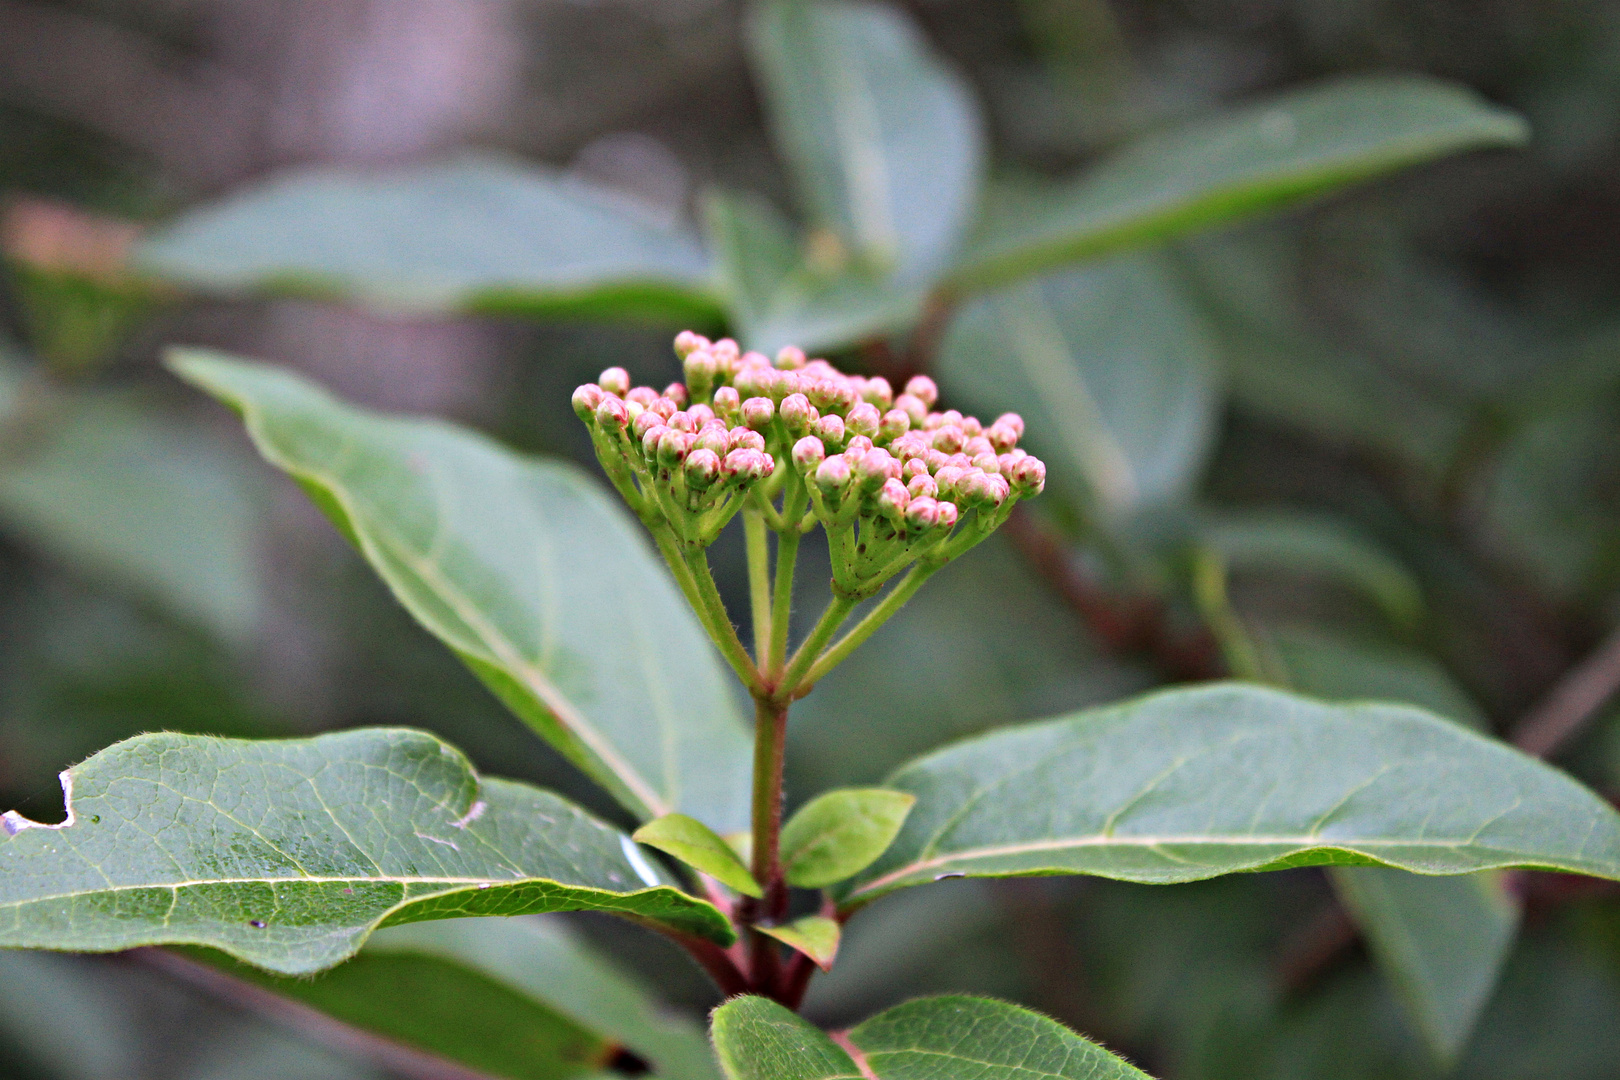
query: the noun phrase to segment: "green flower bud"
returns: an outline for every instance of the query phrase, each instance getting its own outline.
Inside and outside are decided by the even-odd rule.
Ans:
[[[895,395],[889,381],[881,376],[877,376],[867,380],[861,392],[862,398],[881,411],[889,409],[893,403]]]
[[[743,484],[768,477],[774,469],[774,462],[770,455],[756,450],[742,448],[729,452],[722,464],[722,472],[727,478]]]
[[[641,436],[641,443],[643,458],[650,463],[656,463],[660,442],[665,432],[674,430],[662,425],[655,425],[648,428]]]
[[[936,496],[941,499],[948,499],[956,497],[958,486],[967,475],[967,470],[956,466],[946,465],[937,470],[933,476],[936,486]]]
[[[593,383],[587,383],[577,387],[572,396],[571,404],[577,416],[588,425],[594,423],[596,410],[604,396],[603,388]]]
[[[719,365],[713,354],[707,350],[698,350],[687,355],[683,362],[683,374],[687,385],[696,394],[701,397],[714,385],[719,375]]]
[[[756,398],[769,399],[771,390],[775,382],[776,371],[767,367],[746,367],[739,370],[733,378],[733,384],[744,400]]]
[[[972,466],[988,474],[999,474],[1000,470],[999,460],[994,453],[985,452],[971,459]]]
[[[610,394],[621,397],[631,389],[631,381],[628,373],[623,367],[610,367],[602,372],[597,381],[604,392]]]
[[[970,416],[965,416],[958,422],[964,432],[970,439],[982,436],[983,432],[983,428],[981,423],[976,417]]]
[[[699,426],[689,413],[684,411],[678,411],[670,416],[666,421],[667,425],[676,430],[687,433],[695,433]]]
[[[807,435],[796,442],[792,449],[792,456],[795,467],[801,475],[807,475],[825,460],[825,449],[819,438]]]
[[[737,390],[730,386],[723,386],[716,390],[712,399],[712,406],[717,416],[732,425],[736,425],[740,418],[741,398]]]
[[[672,467],[681,463],[689,452],[695,439],[694,435],[672,428],[666,428],[660,437],[657,448],[657,460],[660,465]]]
[[[729,433],[723,422],[711,421],[700,428],[696,437],[695,448],[707,449],[716,455],[716,465],[718,468],[719,461],[731,448],[729,444]]]
[[[852,472],[848,460],[841,455],[832,455],[822,461],[815,471],[814,480],[818,488],[829,497],[839,496],[849,489],[852,479]]]
[[[891,409],[882,415],[879,430],[877,437],[878,441],[888,443],[907,433],[910,427],[910,418],[904,411],[897,409]]]
[[[855,405],[857,398],[855,391],[842,376],[835,379],[822,379],[812,384],[805,392],[811,403],[817,407],[823,414],[834,413],[843,416]]]
[[[712,449],[701,446],[692,450],[685,459],[684,470],[688,485],[695,490],[704,490],[711,486],[720,475],[722,462],[720,456]]]
[[[948,454],[953,454],[961,451],[965,440],[961,428],[953,424],[948,424],[938,428],[933,432],[932,443],[934,447]]]

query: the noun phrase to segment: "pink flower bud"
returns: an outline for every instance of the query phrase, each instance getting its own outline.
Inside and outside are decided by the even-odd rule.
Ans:
[[[962,414],[956,410],[946,410],[941,414],[942,424],[949,424],[960,428],[963,418]]]
[[[834,379],[840,379],[845,376],[826,360],[821,358],[808,360],[803,370],[804,374],[817,380],[829,378]]]
[[[983,433],[983,427],[980,421],[976,417],[970,416],[964,416],[959,423],[965,434],[971,439],[976,437],[980,437]]]
[[[739,360],[739,366],[755,368],[772,366],[770,358],[764,354],[754,350],[751,350],[742,354]]]
[[[881,442],[890,442],[909,432],[910,424],[910,418],[904,411],[897,409],[891,409],[882,415],[879,430],[877,437]]]
[[[683,466],[688,485],[697,490],[702,490],[711,486],[718,477],[721,469],[721,457],[713,450],[706,447],[699,447],[689,453]]]
[[[644,459],[650,463],[655,463],[657,459],[658,448],[664,433],[674,430],[662,425],[655,425],[648,428],[641,436],[641,446]]]
[[[948,501],[939,501],[938,506],[938,527],[947,532],[956,525],[959,518],[959,511],[957,505]]]
[[[779,409],[784,424],[790,434],[799,437],[807,436],[819,418],[819,413],[803,393],[793,393],[784,398]]]
[[[1019,431],[1011,425],[1002,424],[999,420],[986,429],[985,436],[998,452],[1008,452],[1014,448],[1019,438]]]
[[[847,413],[857,400],[854,389],[840,376],[834,379],[823,379],[813,384],[807,392],[808,399],[824,414],[831,412],[842,416]]]
[[[672,382],[664,388],[662,396],[674,403],[676,408],[684,408],[689,400],[687,388],[682,382]]]
[[[683,359],[692,352],[697,349],[706,347],[710,344],[707,338],[690,330],[684,330],[677,334],[674,340],[674,348],[677,355]]]
[[[911,427],[915,429],[921,429],[928,415],[928,407],[919,398],[909,394],[903,394],[895,399],[894,407],[906,413],[910,419]]]
[[[1013,487],[1023,496],[1038,495],[1044,488],[1046,477],[1046,467],[1040,459],[1033,456],[1026,456],[1014,463],[1008,475]]]
[[[768,477],[774,469],[774,463],[770,455],[760,451],[744,448],[740,448],[729,453],[722,463],[722,472],[728,477],[743,483]]]
[[[737,390],[730,386],[723,386],[716,390],[712,399],[712,405],[718,417],[731,424],[736,424],[740,416],[741,398]]]
[[[759,431],[768,426],[774,415],[775,410],[774,403],[767,397],[750,397],[743,402],[741,412],[744,425],[753,430]]]
[[[999,474],[1000,470],[999,460],[994,453],[985,452],[972,458],[972,466],[984,472],[990,474]]]
[[[954,465],[964,470],[968,470],[972,468],[971,460],[967,455],[960,453],[955,453],[947,456],[946,460],[946,464]]]
[[[574,391],[571,402],[573,408],[579,418],[588,424],[593,423],[596,410],[605,395],[601,387],[593,383],[588,383],[580,386]]]
[[[660,396],[651,387],[644,386],[632,388],[624,397],[627,403],[635,403],[644,408],[648,407]]]
[[[802,369],[806,364],[806,356],[802,349],[795,346],[785,346],[777,352],[775,359],[775,365],[778,369],[787,370],[793,370]]]
[[[731,429],[728,434],[728,450],[743,448],[751,449],[762,452],[765,450],[765,440],[762,434],[739,425]]]
[[[707,350],[700,349],[691,353],[683,359],[683,376],[687,384],[701,393],[714,384],[718,376],[719,366],[714,356]]]
[[[723,457],[730,450],[728,432],[723,422],[711,421],[703,426],[697,433],[695,447],[707,449],[713,452],[717,457],[716,462],[717,466],[719,457]]]
[[[880,448],[872,448],[853,460],[852,471],[862,490],[868,493],[874,493],[880,489],[888,479],[893,479],[903,492],[903,487],[898,482],[901,465],[887,451]]]
[[[1014,431],[1016,438],[1021,439],[1025,432],[1025,426],[1023,418],[1015,412],[1007,412],[997,417],[994,425],[1003,425]]]
[[[926,408],[932,408],[938,398],[938,388],[932,379],[924,375],[917,375],[909,379],[905,387],[904,393],[921,401]]]
[[[909,431],[894,439],[889,446],[890,452],[902,460],[918,459],[923,458],[930,447],[928,439],[923,433]]]
[[[908,493],[914,498],[924,497],[929,498],[935,498],[938,493],[937,482],[925,472],[909,477],[906,486]]]
[[[863,401],[852,406],[845,417],[846,429],[853,433],[871,438],[878,434],[881,423],[881,416],[876,407]]]
[[[724,367],[735,369],[739,359],[740,348],[735,340],[728,338],[723,338],[714,342],[709,351],[713,354],[718,362]]]
[[[958,486],[967,474],[966,470],[955,466],[947,465],[940,468],[933,476],[937,487],[937,498],[955,498]]]
[[[699,403],[689,406],[686,410],[687,414],[699,428],[717,419],[715,412],[710,406]]]
[[[940,505],[932,496],[912,496],[905,510],[905,523],[909,531],[920,532],[930,530],[938,525]]]
[[[768,398],[774,379],[774,372],[768,368],[749,368],[741,368],[734,377],[733,383],[744,400],[755,398]]]
[[[852,460],[856,457],[863,455],[873,448],[873,443],[868,437],[859,435],[851,435],[846,442],[844,447],[845,453],[850,455]]]
[[[667,422],[668,418],[681,409],[678,402],[666,395],[661,397],[650,406],[650,411],[657,414]]]
[[[990,508],[998,506],[1005,500],[1009,492],[1005,479],[999,476],[973,470],[956,485],[957,501],[966,508]]]
[[[648,409],[641,412],[632,422],[631,431],[635,438],[639,440],[643,439],[648,431],[654,428],[665,426],[663,419],[654,409]]]
[[[934,431],[932,442],[934,447],[948,454],[952,454],[961,451],[965,440],[961,429],[955,425],[944,425]]]
[[[946,422],[943,414],[939,412],[929,412],[920,425],[924,431],[932,432],[938,429]]]
[[[893,404],[894,394],[891,384],[880,375],[867,380],[862,390],[861,395],[863,399],[880,410],[886,410]]]
[[[1000,455],[997,459],[1000,472],[1005,475],[1010,475],[1016,463],[1029,455],[1023,450],[1016,449]]]
[[[604,392],[610,394],[621,397],[631,389],[631,381],[628,373],[623,367],[610,367],[602,372],[597,381]]]
[[[889,479],[884,481],[877,494],[875,500],[878,511],[892,521],[898,522],[904,513],[910,498],[905,486],[897,479]]]
[[[691,450],[695,440],[694,435],[671,428],[666,428],[660,438],[657,447],[657,460],[662,465],[671,467],[682,462]]]
[[[818,437],[807,435],[796,442],[792,450],[792,458],[797,471],[802,475],[808,474],[822,463],[826,457],[825,448]]]
[[[814,477],[817,487],[828,496],[837,496],[849,488],[852,478],[852,472],[848,460],[841,455],[834,455],[823,460],[817,468]]]
[[[829,453],[841,450],[845,443],[847,435],[842,417],[835,414],[828,414],[820,417],[815,426],[815,433],[823,442]]]
[[[695,433],[698,426],[690,414],[684,411],[677,411],[666,420],[666,424],[675,430],[688,433]]]
[[[604,396],[595,413],[597,424],[605,429],[623,430],[630,423],[630,415],[625,402],[616,397]]]
[[[911,478],[921,475],[926,476],[930,475],[925,461],[919,457],[901,458],[902,464],[902,479],[909,482]]]
[[[983,436],[969,436],[963,444],[962,451],[972,458],[982,454],[996,452],[989,440]]]

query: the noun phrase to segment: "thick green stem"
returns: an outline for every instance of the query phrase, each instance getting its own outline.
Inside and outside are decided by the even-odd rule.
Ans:
[[[699,548],[685,553],[684,560],[694,583],[696,598],[693,605],[721,653],[750,692],[757,697],[765,693],[759,672],[739,638],[710,572],[705,552]]]
[[[821,651],[858,604],[859,600],[835,595],[830,602],[810,634],[795,653],[793,658],[777,683],[777,696],[783,700],[791,700]]]
[[[768,535],[763,515],[751,505],[743,511],[756,662],[761,669],[766,668],[772,622],[769,571]]]
[[[761,665],[769,680],[776,680],[781,675],[786,659],[796,559],[800,541],[797,520],[804,511],[807,499],[803,484],[791,481],[781,517],[785,525],[778,533],[769,656]]]
[[[941,564],[916,565],[887,596],[836,644],[815,662],[801,680],[805,686],[813,685],[839,664],[855,649],[865,642],[872,634],[901,608]],[[796,681],[794,685],[795,692],[799,685]]]

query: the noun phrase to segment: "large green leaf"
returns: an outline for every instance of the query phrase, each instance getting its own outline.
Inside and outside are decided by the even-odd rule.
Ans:
[[[244,464],[207,432],[190,426],[151,403],[120,393],[61,394],[22,380],[13,396],[0,389],[0,526],[92,579],[106,580],[160,604],[183,619],[231,639],[250,631],[259,605],[252,497]]]
[[[992,733],[934,753],[898,770],[885,784],[919,797],[896,843],[849,889],[845,903],[858,904],[889,891],[954,875],[988,876],[1077,873],[1151,883],[1194,881],[1226,873],[1316,864],[1381,864],[1433,875],[1522,866],[1620,878],[1620,816],[1607,803],[1553,768],[1419,709],[1374,704],[1330,705],[1252,685],[1228,684],[1158,692],[1125,704]]]
[[[173,361],[178,373],[239,409],[257,446],[269,461],[293,475],[349,536],[412,614],[467,662],[515,712],[638,815],[647,819],[680,809],[723,833],[746,827],[750,743],[711,646],[627,513],[580,471],[566,464],[518,456],[480,436],[439,422],[386,417],[345,406],[293,374],[189,350]]]
[[[429,734],[403,729],[364,729],[301,740],[252,741],[153,733],[117,743],[63,774],[68,817],[61,825],[42,825],[8,812],[0,842],[0,946],[106,952],[151,944],[204,944],[271,971],[295,975],[320,970],[351,956],[374,929],[390,922],[582,908],[616,912],[725,942],[733,936],[723,916],[707,903],[685,895],[648,863],[628,837],[551,793],[508,781],[479,778],[461,754]]]
[[[468,157],[450,162],[371,174],[326,167],[297,170],[187,214],[153,233],[136,248],[137,264],[149,273],[211,293],[272,292],[346,299],[396,311],[627,315],[707,322],[717,318],[706,256],[693,236],[664,225],[630,201],[567,176],[496,158]]]
[[[985,288],[1079,259],[1093,258],[1286,205],[1371,177],[1472,148],[1523,144],[1529,133],[1522,118],[1488,104],[1466,88],[1424,76],[1355,76],[1299,89],[1146,136],[1070,182],[1050,187],[992,187],[983,218],[953,279],[960,288]]]
[[[882,1080],[1146,1080],[1146,1074],[1047,1017],[1001,1001],[965,996],[946,996],[917,1000],[889,1009],[848,1032],[847,1044],[864,1059],[860,1065],[830,1037],[779,1005],[764,998],[740,996],[715,1012],[712,1034],[729,1080],[854,1080],[870,1076]]]
[[[977,198],[984,158],[982,122],[967,84],[932,54],[916,27],[901,13],[884,5],[847,0],[766,0],[755,7],[748,24],[748,45],[754,69],[764,88],[767,114],[777,144],[787,159],[813,225],[834,232],[855,263],[926,286],[954,255]]]
[[[1119,512],[1183,497],[1196,478],[1210,446],[1219,405],[1214,341],[1196,311],[1186,302],[1174,277],[1156,257],[1135,257],[1021,283],[977,300],[958,314],[942,344],[937,370],[947,395],[990,415],[1007,409],[1022,413],[1028,425],[1027,445],[1046,460],[1056,482],[1072,491],[1087,491],[1107,509]]]

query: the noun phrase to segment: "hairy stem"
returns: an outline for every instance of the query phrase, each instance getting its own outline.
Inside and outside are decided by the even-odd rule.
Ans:
[[[758,696],[764,693],[764,688],[758,671],[738,636],[713,579],[704,550],[698,549],[685,553],[684,562],[690,572],[697,598],[694,605],[717,647],[752,695]]]
[[[770,646],[767,657],[760,661],[768,679],[777,680],[781,675],[786,659],[796,559],[800,541],[797,520],[804,512],[806,496],[802,483],[791,483],[781,516],[785,524],[778,534],[773,606],[770,618]]]
[[[777,683],[777,695],[783,700],[793,700],[801,684],[806,682],[806,673],[816,661],[822,650],[858,604],[858,600],[835,595],[830,602],[810,634],[798,649]]]
[[[752,872],[764,891],[764,898],[751,905],[751,913],[774,922],[786,913],[788,896],[780,859],[780,836],[782,820],[786,724],[789,704],[760,697],[756,699],[756,719],[752,821]],[[780,975],[780,956],[775,940],[756,931],[750,931],[750,972],[753,986],[759,991],[775,997],[779,991]]]
[[[768,539],[765,520],[760,511],[751,506],[743,511],[756,664],[763,670],[767,664],[772,623]]]
[[[806,686],[812,686],[845,659],[903,606],[942,564],[935,563],[925,564],[919,563],[884,598],[874,609],[811,666],[800,681]]]

